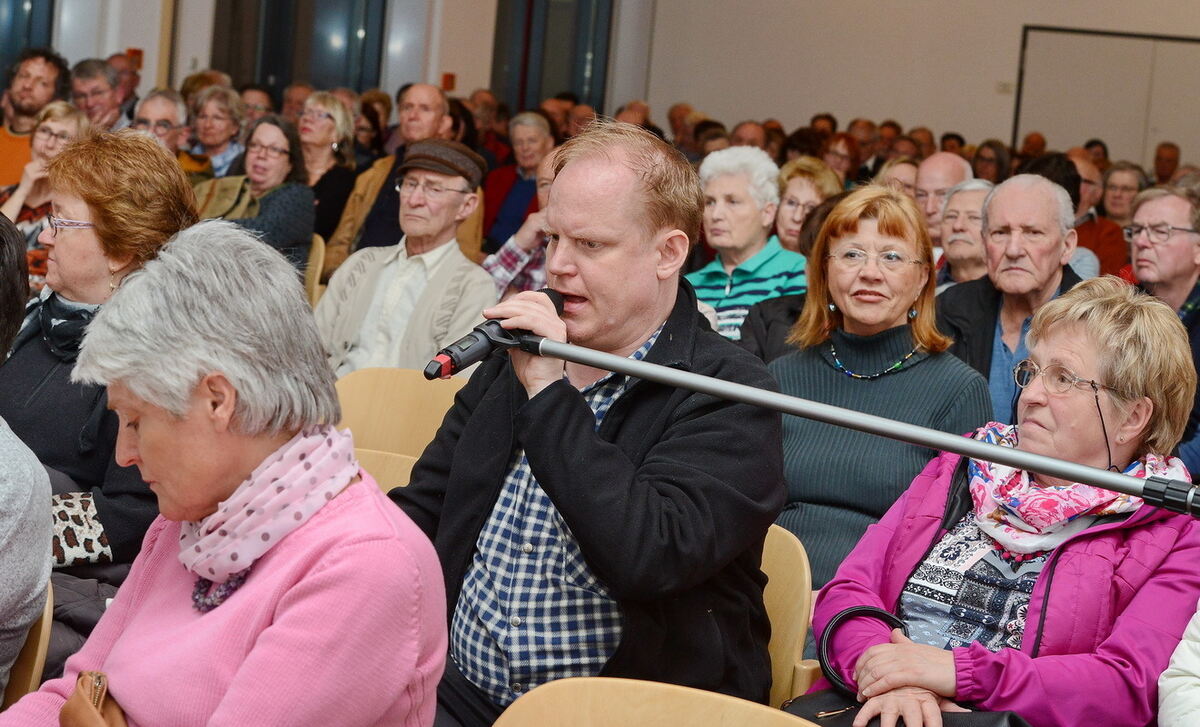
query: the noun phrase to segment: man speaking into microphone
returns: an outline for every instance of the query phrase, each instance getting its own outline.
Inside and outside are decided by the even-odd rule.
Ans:
[[[666,681],[765,702],[770,685],[769,628],[762,597],[765,580],[759,569],[763,537],[784,503],[779,414],[512,349],[481,362],[412,472],[411,483],[390,495],[435,542],[446,578],[450,654],[439,690],[438,725],[490,725],[513,700],[540,684],[563,677],[600,675]],[[679,153],[639,127],[602,120],[568,142],[559,152],[546,216],[548,285],[564,297],[561,318],[546,293],[527,291],[483,311],[506,328],[749,385],[776,388],[761,361],[716,334],[697,310],[694,292],[679,273],[701,221],[702,194],[695,172]]]

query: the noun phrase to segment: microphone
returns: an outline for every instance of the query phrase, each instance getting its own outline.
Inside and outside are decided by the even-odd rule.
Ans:
[[[531,335],[527,330],[505,330],[498,319],[490,319],[475,327],[470,333],[443,349],[428,363],[423,372],[426,379],[431,380],[439,378],[445,379],[486,358],[495,351],[521,346],[521,337]],[[544,288],[538,291],[548,296],[554,305],[557,315],[561,316],[563,311],[563,296],[551,288]]]

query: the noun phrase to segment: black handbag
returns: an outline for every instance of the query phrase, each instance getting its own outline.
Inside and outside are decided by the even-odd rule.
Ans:
[[[830,622],[818,639],[818,659],[823,675],[835,688],[791,698],[782,705],[783,711],[803,718],[823,727],[851,727],[859,707],[855,692],[832,667],[828,654],[829,645],[836,629],[848,619],[858,617],[873,617],[907,634],[907,627],[900,618],[889,612],[875,607],[861,606],[847,609],[837,614]],[[995,712],[974,711],[961,713],[944,711],[941,715],[944,727],[1029,727],[1028,723],[1013,712]],[[870,727],[879,727],[881,720],[877,717],[869,722]]]

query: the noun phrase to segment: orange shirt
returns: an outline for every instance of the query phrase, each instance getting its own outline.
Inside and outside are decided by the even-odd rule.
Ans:
[[[11,133],[6,124],[0,124],[0,187],[19,184],[25,166],[31,159],[31,134],[18,135]]]

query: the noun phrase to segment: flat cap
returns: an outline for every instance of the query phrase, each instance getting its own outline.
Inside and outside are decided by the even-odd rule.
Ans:
[[[453,176],[460,176],[466,179],[472,191],[479,187],[486,172],[486,162],[481,156],[459,142],[439,139],[429,139],[407,145],[400,172],[405,172],[411,169],[420,169]]]

